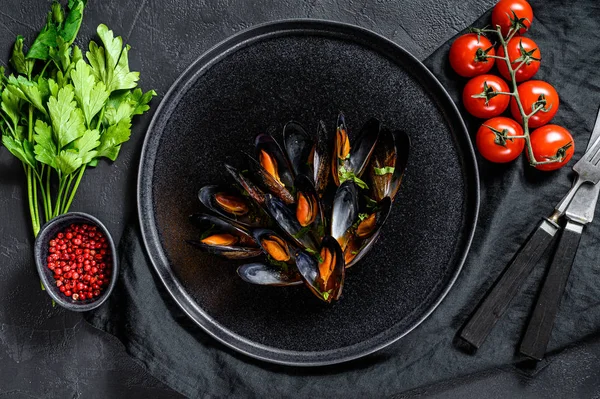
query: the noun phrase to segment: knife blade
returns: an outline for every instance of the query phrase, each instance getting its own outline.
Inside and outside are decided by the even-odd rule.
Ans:
[[[571,202],[567,208],[565,215],[566,218],[582,224],[590,223],[593,219],[598,198],[600,191],[600,185],[583,184],[579,189]],[[587,150],[600,138],[600,108],[598,114],[588,145]]]
[[[551,337],[554,322],[568,279],[585,225],[592,222],[600,189],[600,185],[583,184],[578,190],[565,211],[566,224],[547,274],[519,349],[519,353],[536,360],[542,360]],[[588,150],[593,146],[600,136],[600,108],[588,145]]]

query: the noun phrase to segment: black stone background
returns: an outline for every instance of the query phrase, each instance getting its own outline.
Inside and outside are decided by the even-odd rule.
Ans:
[[[155,379],[125,353],[121,344],[112,336],[99,332],[83,322],[80,315],[52,307],[46,294],[41,291],[32,258],[32,238],[25,203],[24,179],[20,167],[4,150],[0,150],[0,397],[33,398],[180,397],[176,393]],[[493,4],[494,0],[364,0],[360,1],[342,0],[302,1],[278,0],[261,1],[129,0],[89,0],[79,42],[88,43],[99,23],[105,23],[132,46],[130,61],[132,69],[141,71],[141,86],[146,89],[155,88],[161,95],[155,100],[154,108],[179,74],[200,54],[229,35],[255,24],[283,18],[302,17],[321,18],[353,23],[376,31],[400,44],[420,59],[424,59],[440,45],[472,22]],[[595,397],[600,391],[600,342],[590,341],[570,350],[531,379],[501,368],[410,392],[406,396],[424,395],[434,397]],[[139,155],[144,132],[152,114],[137,120],[131,139],[114,165],[103,163],[96,169],[88,170],[72,209],[91,213],[101,218],[118,241],[125,225],[135,214],[135,187]],[[51,2],[47,0],[2,0],[0,6],[0,64],[5,63],[16,34],[21,34],[30,40],[43,23]]]

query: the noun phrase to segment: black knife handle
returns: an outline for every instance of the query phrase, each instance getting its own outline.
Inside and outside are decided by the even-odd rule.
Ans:
[[[566,285],[580,240],[583,229],[583,225],[569,221],[566,225],[559,242],[558,246],[544,282],[519,350],[521,354],[536,360],[542,360],[551,336],[553,325]]]
[[[557,224],[547,219],[543,219],[541,223],[529,238],[486,295],[484,299],[479,305],[464,325],[459,335],[464,340],[476,348],[480,347],[493,328],[496,323],[503,315],[521,286],[551,242],[559,228]]]

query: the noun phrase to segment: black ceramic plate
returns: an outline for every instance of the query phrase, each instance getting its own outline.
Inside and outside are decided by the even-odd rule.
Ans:
[[[140,166],[138,194],[140,220],[145,244],[156,271],[177,303],[199,325],[220,341],[248,355],[273,362],[297,365],[322,365],[346,361],[378,350],[408,333],[426,318],[442,300],[458,276],[470,244],[478,213],[478,178],[474,154],[462,120],[453,102],[434,76],[410,54],[392,42],[372,32],[349,25],[325,21],[297,20],[266,24],[237,34],[201,56],[175,83],[162,102],[147,133]],[[293,119],[316,131],[317,121],[322,118],[332,130],[339,110],[344,111],[351,136],[370,117],[377,117],[388,127],[404,129],[412,138],[412,149],[405,178],[378,244],[361,262],[348,270],[342,300],[329,306],[320,302],[304,287],[278,288],[249,285],[236,276],[237,263],[207,255],[183,242],[198,235],[187,216],[201,209],[196,193],[205,184],[228,181],[222,163],[243,166],[241,151],[251,152],[254,135],[265,131],[280,132],[285,122]]]

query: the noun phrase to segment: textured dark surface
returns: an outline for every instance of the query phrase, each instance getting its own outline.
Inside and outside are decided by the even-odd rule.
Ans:
[[[238,38],[221,49],[193,68],[164,103],[159,117],[151,127],[141,168],[152,173],[143,173],[140,188],[144,232],[161,275],[199,323],[226,342],[258,356],[264,356],[280,362],[305,363],[338,362],[371,351],[404,335],[428,314],[457,275],[474,229],[478,192],[473,151],[453,103],[424,67],[399,49],[389,48],[385,40],[339,25],[302,22],[272,26]],[[293,118],[312,132],[320,117],[331,132],[340,109],[344,111],[352,140],[368,117],[376,117],[392,130],[403,129],[411,138],[411,150],[406,173],[396,202],[375,249],[347,273],[342,300],[326,308],[303,287],[276,289],[249,285],[235,276],[236,264],[199,251],[185,242],[199,233],[188,221],[189,215],[203,210],[196,196],[201,185],[231,182],[223,175],[224,161],[242,170],[248,167],[240,155],[253,152],[254,137],[260,132],[271,131],[279,138],[284,123]],[[183,286],[184,293],[177,289],[170,270]],[[257,345],[269,346],[268,352]],[[157,236],[149,231],[156,228]]]
[[[125,353],[118,340],[83,323],[79,315],[52,308],[46,294],[40,291],[32,256],[32,241],[24,206],[24,181],[20,167],[0,148],[0,397],[32,398],[179,397],[176,393],[152,377]],[[105,22],[133,46],[130,56],[132,68],[142,71],[142,85],[164,94],[178,75],[201,53],[229,35],[257,23],[287,17],[312,17],[339,20],[370,28],[397,42],[421,59],[485,11],[494,1],[411,0],[397,1],[267,1],[259,2],[225,1],[211,2],[142,0],[138,1],[90,0],[80,36],[87,42],[98,23]],[[513,368],[494,368],[487,372],[422,389],[406,396],[429,395],[436,397],[593,397],[599,394],[600,344],[597,338],[590,338],[578,347],[564,351],[556,361],[545,363],[534,377],[514,372]],[[150,116],[136,123],[132,141],[125,146],[118,161],[113,165],[103,164],[87,173],[73,208],[99,216],[118,240],[125,225],[135,214],[135,179],[142,136]],[[522,201],[520,190],[506,200],[506,206],[498,212],[484,206],[480,235],[483,243],[508,238],[514,252],[547,207],[553,205],[569,185],[564,175],[555,175],[543,184],[556,184],[557,192],[540,201],[533,194],[520,210],[509,205]],[[27,0],[3,0],[0,12],[0,60],[6,61],[16,33],[30,38],[43,22],[51,1]],[[581,243],[588,249],[579,253],[568,288],[578,286],[580,294],[571,291],[565,298],[569,313],[581,315],[571,323],[583,327],[582,334],[589,334],[583,309],[576,304],[587,298],[598,280],[581,273],[581,264],[599,264],[593,249],[600,235],[599,224],[593,224]],[[565,68],[567,56],[548,58],[543,78],[563,84],[559,90],[579,91],[590,74],[588,70],[572,75]],[[535,21],[538,35],[547,34],[546,46],[557,45],[580,65],[583,55],[571,52],[568,45],[575,40],[565,36],[572,27],[551,31],[552,18]],[[504,179],[484,175],[494,183],[485,194],[492,199],[496,193],[526,184],[532,177],[522,175],[522,165],[515,165]],[[494,252],[484,258],[479,248],[474,248],[473,263],[480,266],[467,273],[472,274],[483,268],[489,268],[498,273],[511,255]],[[575,123],[590,128],[598,96],[585,105],[577,102],[572,110],[582,115]],[[491,234],[486,230],[506,217],[516,221],[510,230]],[[512,310],[508,320],[522,318],[529,305],[525,304]],[[553,72],[552,67],[560,61],[563,68]],[[570,15],[570,4],[559,15]],[[212,381],[194,381],[197,387]],[[597,8],[584,16],[599,15]],[[512,351],[512,343],[506,343],[505,350]],[[589,33],[599,31],[592,26],[587,28]],[[534,288],[526,290],[530,297]],[[598,43],[597,37],[589,43]],[[597,80],[592,87],[599,88]]]

